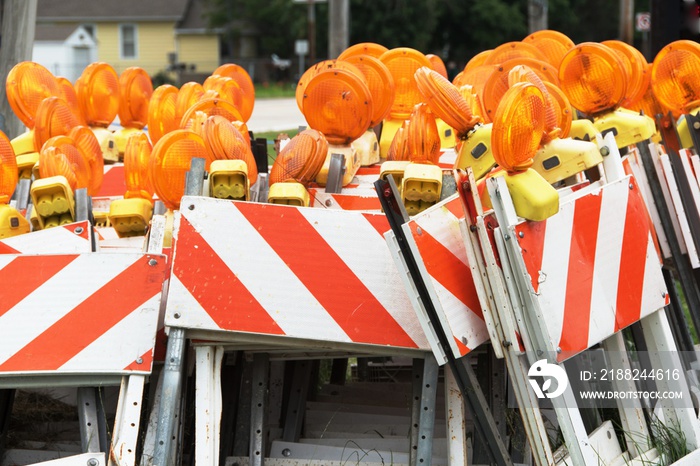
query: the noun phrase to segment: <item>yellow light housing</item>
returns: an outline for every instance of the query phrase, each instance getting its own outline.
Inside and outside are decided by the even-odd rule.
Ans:
[[[131,198],[127,199],[120,199],[114,200],[110,203],[109,210],[107,217],[109,222],[120,238],[126,237],[145,236],[153,214],[153,207],[151,201],[141,198]]]
[[[258,175],[256,163],[249,144],[237,128],[225,118],[219,115],[215,115],[207,118],[202,128],[202,135],[212,155],[214,160],[238,160],[243,162],[247,168],[246,179],[251,185],[256,183]]]
[[[54,227],[73,222],[75,217],[75,206],[73,194],[73,190],[64,176],[60,175],[40,179],[33,182],[30,190],[30,194],[34,207],[33,212],[36,212],[36,229],[42,229]]]
[[[308,207],[310,202],[310,196],[305,186],[299,182],[289,181],[284,182],[277,182],[269,187],[268,202],[272,204],[296,206],[299,207]]]
[[[435,204],[440,199],[442,184],[442,171],[438,166],[430,164],[414,163],[409,163],[404,170],[402,181],[401,195],[408,214],[414,215],[422,211]]]
[[[212,162],[209,171],[209,196],[220,199],[243,200],[247,201],[250,197],[250,184],[248,176],[248,167],[245,161],[239,159],[237,160],[216,160]]]

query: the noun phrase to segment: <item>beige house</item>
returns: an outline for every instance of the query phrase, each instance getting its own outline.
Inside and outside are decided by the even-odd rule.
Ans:
[[[73,80],[90,61],[103,61],[112,65],[118,73],[131,66],[143,67],[152,77],[161,72],[169,72],[171,78],[177,79],[179,73],[207,75],[219,66],[220,52],[219,32],[208,29],[206,20],[203,16],[203,0],[119,0],[110,2],[90,0],[38,0],[36,34],[32,58],[58,74],[64,75]],[[83,37],[82,42],[76,44],[76,37]],[[63,53],[56,53],[63,46]],[[92,37],[84,37],[85,31]]]

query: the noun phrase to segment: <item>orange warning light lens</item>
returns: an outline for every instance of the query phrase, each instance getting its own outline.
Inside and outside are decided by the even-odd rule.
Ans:
[[[484,109],[490,122],[492,120],[501,99],[509,87],[508,81],[508,77],[511,70],[518,66],[525,66],[539,77],[541,81],[557,83],[556,70],[546,62],[522,57],[524,58],[515,58],[500,65],[494,73],[487,80],[480,95]]]
[[[95,126],[106,127],[113,122],[119,111],[119,77],[112,66],[103,62],[96,62],[87,66],[77,81],[75,87],[81,109],[89,126]]]
[[[425,101],[434,113],[457,132],[458,138],[464,138],[469,131],[480,121],[479,117],[473,115],[469,105],[457,88],[445,78],[436,72],[425,67],[423,67],[416,71],[415,76],[418,88]]]
[[[536,46],[524,42],[515,41],[505,43],[495,48],[485,59],[483,65],[498,65],[515,58],[529,58],[541,61],[547,61],[545,56]]]
[[[387,152],[387,161],[410,161],[410,155],[408,147],[408,131],[410,124],[410,120],[404,120],[401,126],[396,132]]]
[[[235,80],[242,91],[243,97],[240,107],[238,109],[242,117],[242,121],[247,122],[250,118],[252,114],[254,106],[255,92],[254,86],[252,80],[246,70],[240,66],[235,64],[224,64],[215,70],[212,74],[231,78]]]
[[[238,109],[242,107],[244,98],[243,91],[235,80],[231,78],[220,76],[211,76],[204,82],[203,87],[205,91],[215,91],[218,98],[229,101],[231,103]]]
[[[88,188],[88,194],[94,196],[98,194],[101,188],[104,174],[104,162],[103,153],[100,144],[92,130],[86,126],[77,126],[72,128],[68,135],[74,142],[75,146],[80,150],[87,163],[89,169],[90,177]]]
[[[0,132],[0,204],[8,204],[18,182],[18,169],[15,154],[9,139],[3,132]]]
[[[229,121],[244,121],[240,113],[233,104],[225,100],[214,98],[204,98],[191,106],[183,116],[180,122],[180,128],[186,128],[188,124],[190,124],[189,120],[198,112],[203,112],[206,116],[221,115]]]
[[[295,93],[296,101],[299,109],[303,114],[303,104],[305,91],[308,84],[313,77],[324,71],[334,69],[341,69],[349,71],[358,76],[363,76],[362,71],[349,61],[339,60],[328,60],[322,61],[309,68],[303,73],[298,82]]]
[[[411,115],[407,133],[407,143],[410,162],[437,164],[440,156],[441,143],[439,134],[435,119],[435,115],[431,112],[427,104],[423,103],[417,105]]]
[[[484,62],[493,50],[491,49],[480,52],[474,56],[468,61],[463,70],[465,73],[477,67],[484,65]]]
[[[50,97],[43,100],[39,106],[36,113],[35,120],[34,136],[35,148],[40,149],[46,141],[55,136],[64,135],[68,134],[71,129],[79,124],[79,122],[66,102],[62,99],[58,97]]]
[[[80,107],[75,89],[72,83],[66,77],[56,77],[61,91],[60,97],[66,102],[81,125],[87,125],[87,123]]]
[[[560,138],[564,138],[568,137],[570,131],[573,118],[573,110],[567,97],[559,87],[551,83],[544,81],[544,85],[549,95],[550,104],[553,106],[554,112],[557,118],[556,126],[560,129]]]
[[[368,127],[373,127],[377,125],[386,118],[390,110],[393,101],[395,89],[393,77],[386,66],[376,58],[366,55],[357,54],[346,58],[345,61],[355,66],[363,73],[366,83],[371,95],[372,105],[372,116]]]
[[[177,122],[181,121],[182,117],[191,106],[201,99],[205,92],[203,85],[196,82],[187,82],[181,86],[178,92],[175,105],[176,105],[175,113]]]
[[[622,103],[622,107],[628,107],[630,103],[639,99],[646,90],[645,83],[647,63],[643,55],[634,47],[624,42],[617,40],[602,41],[602,44],[614,50],[618,55],[622,62],[627,74],[627,85],[625,97]]]
[[[559,118],[557,113],[558,109],[557,104],[549,94],[547,88],[537,74],[529,68],[523,65],[518,65],[511,70],[508,74],[508,82],[510,87],[517,83],[529,83],[535,85],[541,92],[545,100],[545,121],[544,134],[541,143],[545,144],[555,138],[559,137],[561,131],[557,124]]]
[[[535,86],[529,83],[517,83],[505,93],[494,118],[491,140],[491,144],[493,155],[497,163],[510,173],[524,171],[532,165],[534,156],[539,148],[544,129],[545,101],[541,91]]]
[[[426,56],[432,65],[431,68],[442,76],[447,79],[448,77],[447,70],[445,65],[443,61],[439,56],[432,54],[427,54]]]
[[[388,50],[385,46],[376,43],[366,42],[355,44],[346,49],[338,56],[337,60],[345,60],[351,56],[360,55],[368,55],[378,59],[380,56]]]
[[[245,162],[247,166],[248,179],[251,186],[256,183],[258,174],[256,162],[250,146],[239,130],[230,122],[226,118],[216,115],[207,118],[203,126],[202,131],[204,139],[212,155],[215,160],[222,160],[226,159],[235,160],[241,160]]]
[[[271,169],[269,181],[270,185],[278,182],[293,181],[306,185],[315,179],[323,166],[328,152],[328,144],[323,134],[313,129],[307,129],[295,135],[279,153]]]
[[[211,162],[211,156],[203,139],[197,134],[191,131],[183,130],[175,130],[166,134],[154,145],[149,165],[155,192],[167,207],[171,209],[178,209],[185,190],[185,173],[190,170],[191,160],[195,158],[202,158],[206,160],[207,168]]]
[[[145,133],[135,133],[128,138],[124,154],[124,170],[126,189],[125,198],[142,198],[153,202],[154,189],[150,177],[149,168],[149,164],[152,151],[152,146]]]
[[[362,77],[345,70],[335,69],[321,72],[312,78],[306,87],[303,104],[303,113],[310,127],[323,133],[329,143],[339,145],[348,144],[358,138],[369,128],[372,114],[372,104],[370,92]]]
[[[654,93],[660,104],[677,113],[684,113],[700,106],[700,44],[687,40],[679,40],[665,46],[656,56],[653,63],[651,73],[651,84]]]
[[[47,140],[39,154],[39,171],[41,179],[53,176],[64,176],[68,182],[72,190],[89,187],[90,178],[90,174],[88,165],[82,153],[76,146],[73,139],[67,136],[57,136]]]
[[[612,110],[616,108],[625,96],[626,88],[626,78],[623,65],[615,52],[611,49],[598,43],[586,42],[576,46],[567,53],[562,60],[559,70],[559,85],[575,108],[588,115],[593,115]]]
[[[124,70],[119,78],[119,109],[118,113],[121,125],[124,127],[142,129],[147,124],[149,103],[153,90],[151,79],[144,69],[137,67],[131,67]]]
[[[61,90],[57,81],[53,74],[41,65],[29,61],[16,64],[8,74],[6,81],[6,91],[8,102],[16,115],[30,130],[35,124],[34,119],[38,107],[45,98],[53,96],[61,96]]]
[[[423,66],[431,68],[431,62],[420,52],[410,48],[394,48],[386,52],[380,57],[380,61],[385,64],[394,78],[395,86],[395,94],[394,101],[391,107],[390,116],[395,119],[405,119],[409,117],[412,111],[414,106],[421,102],[422,96],[418,90],[414,75],[417,70]]]
[[[523,39],[523,42],[533,45],[544,55],[546,62],[558,69],[561,60],[568,51],[576,46],[568,36],[560,32],[552,30],[539,30],[530,34]]]
[[[153,144],[156,144],[163,136],[169,132],[179,128],[180,120],[176,120],[176,102],[178,94],[178,89],[171,85],[166,84],[160,86],[154,90],[149,103],[148,118],[148,130],[150,138]]]

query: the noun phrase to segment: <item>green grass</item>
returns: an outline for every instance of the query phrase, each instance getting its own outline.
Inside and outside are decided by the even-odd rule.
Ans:
[[[289,82],[287,83],[271,83],[255,84],[255,99],[266,98],[287,98],[295,96],[296,82]]]
[[[293,128],[295,129],[290,129],[281,131],[277,131],[259,132],[255,133],[255,138],[266,138],[268,141],[267,149],[268,153],[268,161],[271,166],[277,155],[274,148],[274,142],[278,135],[283,133],[287,134],[290,138],[294,137],[298,132],[298,128]]]

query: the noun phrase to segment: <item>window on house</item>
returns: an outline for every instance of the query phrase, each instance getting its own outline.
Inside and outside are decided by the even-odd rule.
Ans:
[[[122,24],[120,27],[120,36],[121,58],[126,59],[132,59],[137,58],[137,34],[136,25],[130,24]]]

